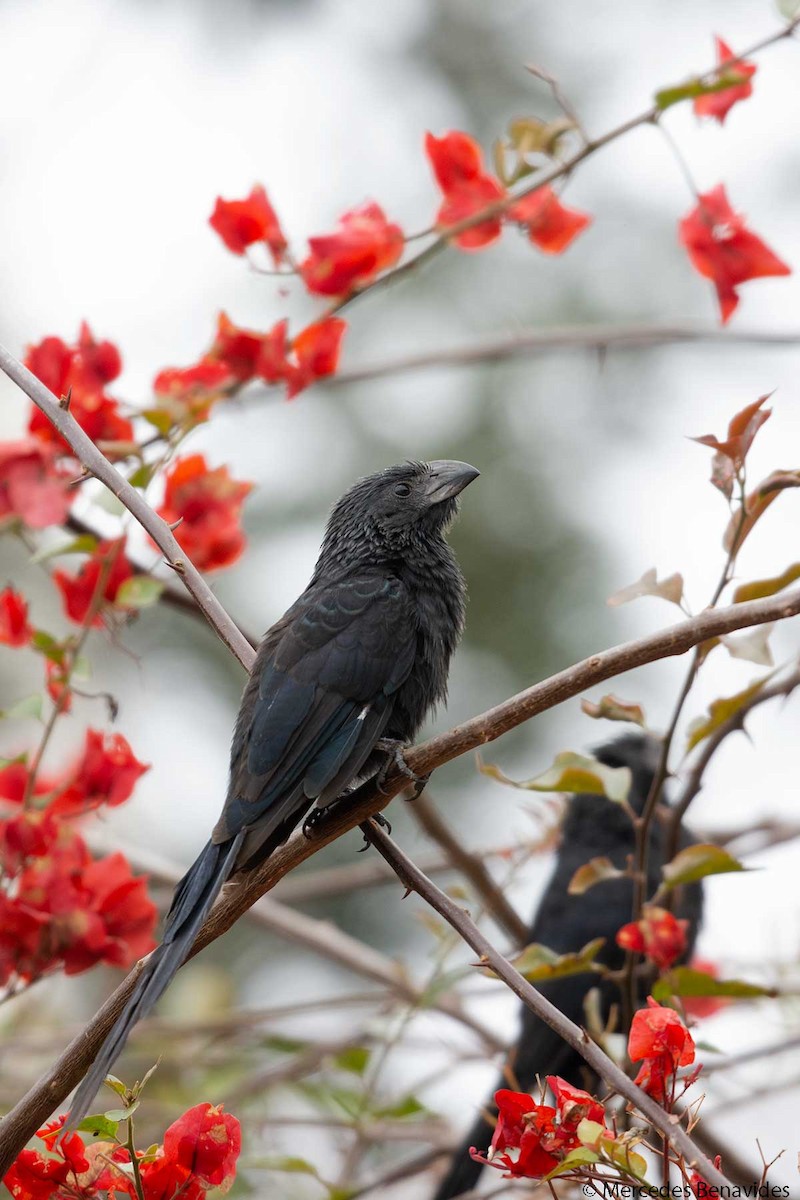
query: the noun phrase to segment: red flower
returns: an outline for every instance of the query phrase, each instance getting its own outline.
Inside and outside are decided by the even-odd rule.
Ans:
[[[58,398],[71,392],[70,413],[93,441],[130,443],[134,436],[132,423],[119,414],[117,401],[105,395],[104,388],[120,374],[122,363],[118,348],[109,341],[96,342],[86,322],[81,325],[77,344],[68,347],[60,338],[49,337],[29,349],[24,363]],[[35,407],[29,422],[29,431],[42,441],[58,448],[63,453],[70,449],[44,414]]]
[[[167,407],[176,409],[175,416],[179,418],[189,414],[197,420],[205,419],[212,405],[234,383],[233,374],[227,363],[206,357],[186,368],[165,368],[154,378],[153,389],[160,401],[167,401]]]
[[[66,1118],[62,1117],[39,1130],[37,1136],[44,1144],[48,1153],[46,1157],[36,1150],[26,1149],[21,1151],[3,1181],[14,1200],[55,1200],[59,1197],[94,1195],[94,1189],[84,1192],[79,1177],[91,1167],[86,1154],[86,1147],[79,1133],[72,1132],[59,1139]],[[69,1185],[62,1191],[61,1184]]]
[[[57,818],[50,808],[44,809],[24,809],[15,816],[0,821],[0,868],[10,876],[15,875],[27,860],[42,857],[48,853],[56,843],[59,833]]]
[[[221,1106],[202,1103],[191,1108],[165,1131],[163,1145],[164,1158],[186,1169],[207,1187],[229,1187],[236,1173],[236,1164],[241,1148],[241,1131],[239,1121],[231,1115],[224,1113]]]
[[[0,643],[13,647],[20,647],[26,645],[30,640],[33,631],[28,622],[28,607],[26,599],[19,593],[15,592],[11,586],[7,586],[0,596]]]
[[[68,514],[73,499],[67,489],[71,476],[56,466],[56,450],[33,439],[0,444],[0,519],[7,517],[19,518],[31,528],[41,528],[62,523]]]
[[[344,214],[333,234],[309,238],[310,254],[299,269],[309,291],[316,294],[332,296],[344,295],[371,282],[377,275],[397,262],[402,253],[404,241],[402,230],[398,225],[388,221],[383,211],[377,204],[370,202]]]
[[[545,185],[525,196],[508,209],[508,218],[519,223],[526,228],[529,240],[545,253],[557,255],[563,252],[571,243],[593,220],[590,215],[563,205],[551,187]]]
[[[70,713],[72,705],[72,695],[69,685],[69,671],[63,662],[59,663],[49,659],[45,659],[45,686],[48,694],[54,703],[60,704],[60,712]]]
[[[757,69],[756,65],[745,60],[738,61],[726,70],[726,65],[735,57],[731,49],[722,38],[716,36],[716,44],[719,74],[724,75],[729,72],[741,77],[741,81],[718,91],[694,98],[693,106],[695,114],[699,117],[713,117],[722,124],[731,108],[739,101],[747,99],[752,95],[753,87],[750,81]]]
[[[228,201],[218,197],[209,223],[230,251],[238,255],[243,255],[248,246],[263,241],[269,249],[276,267],[284,261],[287,242],[263,186],[255,185],[247,199]]]
[[[686,931],[688,927],[688,920],[679,920],[669,911],[657,906],[645,906],[640,921],[623,926],[616,935],[616,943],[624,949],[643,954],[662,970],[668,969],[685,954],[687,946]]]
[[[29,769],[25,761],[13,761],[4,767],[0,768],[0,800],[4,800],[15,804],[23,802],[28,782]],[[46,783],[41,779],[37,779],[35,795],[46,794],[52,787],[52,783]]]
[[[439,138],[427,133],[425,147],[437,182],[445,197],[437,215],[436,224],[444,230],[464,220],[505,196],[505,190],[499,181],[484,169],[482,152],[477,142],[465,132],[452,131]],[[496,240],[501,234],[501,215],[490,218],[456,236],[454,240],[459,247],[466,250],[478,250]]]
[[[585,1119],[601,1124],[605,1122],[605,1107],[589,1093],[572,1085],[558,1076],[547,1076],[547,1083],[555,1098],[558,1114],[562,1128],[575,1130],[580,1122]]]
[[[53,801],[53,808],[60,813],[68,815],[95,809],[104,804],[114,808],[129,799],[139,778],[151,768],[136,759],[127,740],[121,734],[104,734],[98,730],[87,729],[83,754],[72,770],[68,784],[60,787]]]
[[[731,208],[723,185],[719,185],[710,192],[699,195],[697,206],[679,223],[680,239],[687,251],[693,266],[703,276],[712,280],[717,292],[723,324],[727,322],[739,303],[737,286],[754,278],[789,275],[791,270],[760,238],[746,228],[744,217]]]
[[[476,1160],[503,1170],[512,1177],[540,1178],[558,1165],[559,1158],[543,1145],[551,1141],[556,1131],[554,1121],[556,1110],[550,1107],[537,1104],[530,1095],[502,1089],[495,1093],[495,1100],[498,1110],[498,1118],[489,1152],[486,1156],[480,1155],[474,1147],[470,1149],[471,1156]]]
[[[287,320],[281,320],[263,337],[257,369],[259,376],[269,383],[285,382],[287,386],[287,398],[291,399],[317,379],[334,374],[338,367],[342,338],[347,327],[346,322],[338,317],[328,317],[307,327],[287,346]]]
[[[209,353],[209,358],[221,362],[235,378],[242,382],[252,379],[256,372],[262,345],[262,335],[249,330],[242,329],[233,324],[224,312],[219,315],[216,339]]]
[[[628,1040],[628,1054],[632,1062],[643,1061],[635,1082],[662,1105],[668,1102],[671,1087],[677,1068],[693,1063],[695,1056],[695,1046],[691,1035],[677,1012],[670,1008],[660,1006],[652,997],[648,997],[648,1007],[637,1011],[634,1015]]]
[[[133,875],[130,864],[121,852],[116,852],[105,858],[90,863],[82,873],[81,886],[87,895],[87,908],[98,916],[102,924],[105,935],[101,953],[102,961],[120,967],[131,965],[154,948],[153,931],[158,918],[158,909],[148,895],[146,877]],[[92,966],[96,958],[86,964]]]
[[[114,605],[120,588],[134,573],[124,553],[124,538],[111,541],[101,542],[75,575],[60,569],[53,571],[53,579],[62,594],[66,613],[71,620],[83,626],[91,616],[90,627],[102,627],[103,622],[100,610],[104,604]]]
[[[175,530],[176,539],[199,570],[212,570],[229,566],[239,558],[245,546],[245,540],[239,522],[242,505],[253,484],[232,479],[226,466],[209,470],[204,455],[196,454],[176,460],[167,475],[164,502],[157,512],[170,524],[181,521]]]

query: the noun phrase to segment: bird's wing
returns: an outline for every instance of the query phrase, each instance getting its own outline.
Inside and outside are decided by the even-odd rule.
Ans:
[[[234,738],[230,784],[225,807],[212,839],[216,842],[227,841],[244,829],[248,831],[248,848],[261,843],[314,800],[325,802],[341,791],[358,773],[390,717],[396,692],[411,672],[416,649],[416,631],[412,602],[404,585],[396,577],[367,573],[310,588],[265,639],[245,697]]]

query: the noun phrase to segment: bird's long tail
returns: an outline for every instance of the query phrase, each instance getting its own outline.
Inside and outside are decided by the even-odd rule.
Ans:
[[[231,841],[220,845],[209,842],[178,885],[167,918],[163,941],[148,958],[125,1007],[107,1036],[90,1069],[77,1090],[70,1109],[68,1126],[74,1128],[88,1113],[96,1094],[124,1046],[130,1031],[154,1006],[186,959],[198,932],[225,882],[232,874],[244,835],[244,831]]]

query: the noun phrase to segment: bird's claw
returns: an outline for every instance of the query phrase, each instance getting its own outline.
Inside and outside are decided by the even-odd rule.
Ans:
[[[387,834],[391,836],[392,830],[392,826],[388,819],[380,812],[376,812],[370,819],[376,823],[381,828],[386,830]],[[363,853],[369,848],[371,844],[365,833],[363,846],[359,848],[359,853]]]
[[[308,840],[314,840],[317,829],[323,824],[326,817],[326,808],[315,807],[309,812],[304,821],[302,827],[303,836]]]
[[[387,754],[388,757],[376,776],[377,787],[381,794],[386,794],[383,785],[390,771],[394,767],[413,783],[413,794],[410,799],[416,799],[424,789],[430,778],[430,772],[421,776],[416,774],[408,765],[404,757],[403,749],[406,744],[399,739],[378,739],[375,745],[376,749]]]

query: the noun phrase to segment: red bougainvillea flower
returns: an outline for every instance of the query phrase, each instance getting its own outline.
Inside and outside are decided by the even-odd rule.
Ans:
[[[257,366],[257,374],[268,383],[286,382],[287,396],[290,400],[317,379],[334,374],[338,367],[342,338],[347,327],[346,322],[338,317],[328,317],[309,326],[299,334],[289,346],[287,336],[288,324],[285,319],[278,322],[271,331],[262,338],[261,350]]]
[[[4,767],[0,768],[0,799],[14,804],[21,804],[28,788],[29,768],[25,761],[18,760],[9,763]],[[38,776],[32,793],[34,797],[46,795],[59,785],[58,781]]]
[[[37,1136],[46,1146],[46,1155],[34,1149],[23,1149],[3,1180],[13,1200],[57,1200],[61,1197],[93,1195],[95,1190],[85,1192],[80,1187],[79,1177],[89,1169],[90,1163],[86,1156],[86,1147],[80,1135],[73,1132],[58,1140],[64,1123],[64,1117],[38,1131]]]
[[[96,341],[85,321],[81,326],[77,343],[70,346],[58,338],[48,337],[28,349],[25,362],[29,369],[58,397],[71,394],[70,413],[93,441],[130,443],[133,439],[133,427],[130,421],[119,414],[117,401],[106,395],[104,388],[120,374],[122,363],[118,348],[109,341]],[[29,431],[42,441],[55,446],[63,453],[70,449],[44,414],[35,407],[29,422]]]
[[[166,1159],[186,1169],[206,1186],[228,1188],[235,1177],[237,1160],[241,1149],[241,1132],[239,1120],[223,1111],[222,1106],[201,1103],[188,1110],[166,1130],[163,1143],[163,1154]]]
[[[686,1015],[698,1020],[708,1018],[727,1006],[730,1002],[728,998],[717,996],[697,996],[693,997],[682,997],[683,1008]],[[718,964],[710,960],[699,958],[693,958],[690,964],[691,968],[715,979],[719,978],[720,972]]]
[[[262,345],[262,335],[255,332],[237,327],[223,311],[218,318],[217,335],[208,357],[225,365],[231,375],[241,382],[246,382],[255,376]]]
[[[719,185],[711,191],[698,196],[698,205],[679,223],[680,240],[688,252],[692,264],[699,273],[713,282],[718,296],[723,324],[728,321],[739,303],[737,286],[755,278],[790,275],[792,270],[759,237],[746,228],[744,217],[731,208],[723,185]]]
[[[234,381],[233,372],[225,362],[207,357],[186,368],[166,368],[159,372],[154,381],[153,386],[160,408],[164,408],[178,421],[190,416],[195,421],[206,420],[213,404],[230,388]]]
[[[158,510],[160,516],[169,523],[181,522],[174,531],[176,539],[199,570],[214,570],[229,566],[239,558],[245,546],[245,539],[239,523],[242,505],[253,484],[232,479],[226,466],[210,470],[203,455],[195,454],[175,461],[167,475],[164,502]]]
[[[544,252],[553,255],[561,254],[571,243],[592,221],[591,216],[578,210],[564,206],[551,187],[543,186],[515,203],[508,211],[508,218],[519,223],[526,229],[529,240]]]
[[[316,236],[309,239],[310,254],[300,266],[300,272],[309,291],[316,294],[331,296],[343,295],[370,282],[380,273],[396,263],[402,254],[404,239],[400,226],[388,221],[382,209],[373,201],[343,214],[336,229],[332,234]]]
[[[756,64],[743,60],[731,65],[727,70],[740,77],[741,81],[718,91],[694,98],[693,106],[695,114],[699,117],[712,117],[722,124],[731,108],[738,102],[747,99],[752,95],[753,87],[750,81],[757,69]],[[716,35],[717,60],[721,73],[725,73],[726,65],[735,57],[731,49],[722,38]]]
[[[450,131],[439,139],[428,132],[425,143],[426,152],[444,199],[436,218],[437,226],[444,229],[460,222],[505,196],[505,189],[498,180],[484,169],[482,152],[477,142],[468,134],[458,131]],[[454,238],[456,244],[463,250],[478,250],[491,243],[501,235],[502,221],[499,214],[461,233]]]
[[[692,1037],[678,1013],[671,1008],[660,1006],[652,997],[648,997],[648,1007],[637,1011],[634,1015],[628,1040],[628,1054],[632,1062],[643,1062],[634,1081],[662,1105],[668,1102],[675,1073],[679,1067],[691,1064],[695,1058],[695,1046]]]
[[[617,932],[616,941],[621,948],[643,954],[662,970],[668,969],[685,954],[687,946],[686,931],[688,927],[688,920],[676,918],[673,913],[658,906],[645,906],[640,921],[627,924]]]
[[[117,853],[94,863],[81,837],[68,825],[61,821],[59,842],[46,857],[31,862],[17,877],[14,901],[23,913],[33,915],[40,923],[39,942],[27,960],[18,951],[16,963],[17,972],[22,978],[33,979],[59,964],[68,975],[80,973],[101,962],[119,966],[129,966],[153,947],[152,933],[157,919],[157,908],[146,895],[146,879],[134,877],[124,855]]]
[[[50,851],[57,841],[59,832],[57,817],[51,809],[30,809],[23,810],[15,815],[0,821],[0,867],[9,876],[15,875],[29,859],[42,857]]]
[[[31,438],[0,444],[0,520],[7,518],[19,519],[31,528],[43,528],[63,522],[67,516],[73,497],[67,490],[71,475],[56,464],[56,449]]]
[[[84,748],[81,756],[70,772],[68,782],[56,788],[52,807],[64,816],[93,810],[104,804],[114,808],[129,799],[139,778],[150,769],[150,765],[141,762],[135,757],[127,740],[120,734],[108,734],[89,728],[86,732]]]
[[[469,1152],[474,1159],[502,1170],[512,1177],[539,1178],[558,1165],[559,1157],[545,1147],[545,1142],[552,1141],[555,1131],[556,1109],[536,1103],[530,1095],[502,1089],[495,1093],[495,1100],[498,1110],[498,1118],[488,1155],[482,1155],[473,1147]]]
[[[218,197],[209,223],[232,253],[242,255],[249,246],[259,242],[266,243],[276,268],[284,261],[287,244],[276,215],[263,186],[255,184],[248,198],[228,201]]]
[[[580,1122],[585,1119],[601,1124],[605,1122],[605,1107],[589,1093],[572,1085],[558,1076],[547,1076],[547,1083],[554,1096],[558,1114],[562,1129],[576,1130]]]
[[[11,586],[7,586],[0,594],[0,643],[13,647],[20,647],[28,644],[33,631],[28,622],[28,606],[25,597],[15,591]]]
[[[53,579],[62,594],[66,613],[71,620],[83,626],[89,619],[91,627],[102,627],[103,621],[100,610],[106,605],[114,605],[121,587],[134,573],[124,553],[124,538],[99,543],[95,550],[75,575],[60,569],[53,571]],[[94,615],[89,616],[94,607]]]
[[[45,686],[48,694],[54,703],[59,703],[61,713],[70,713],[72,705],[72,695],[69,685],[69,672],[64,663],[55,662],[51,659],[45,659]]]

